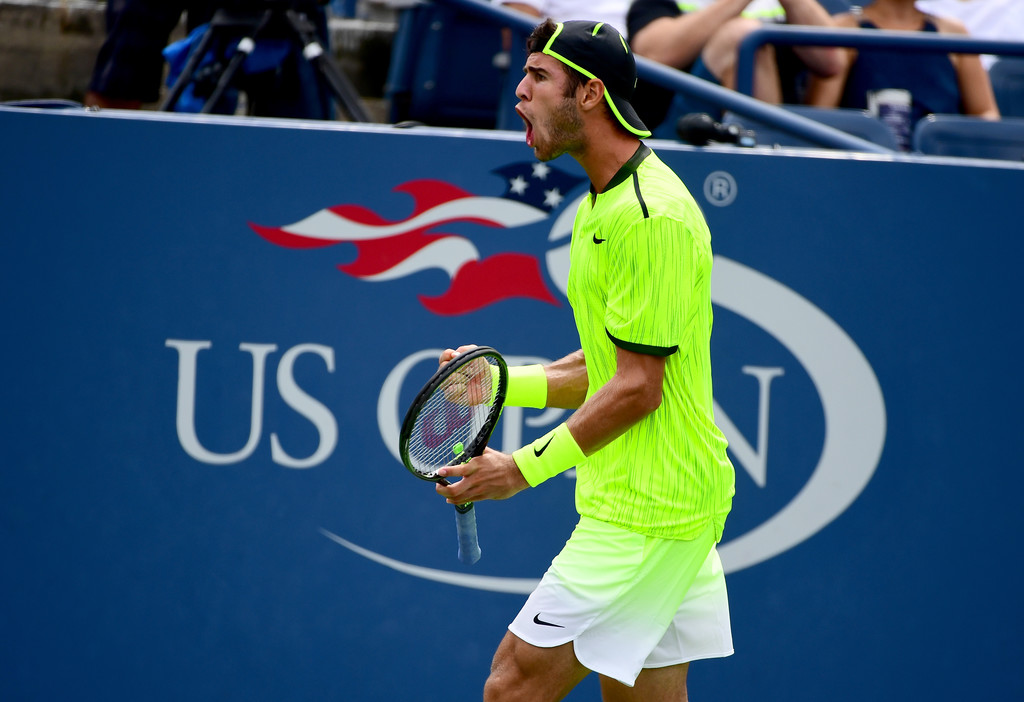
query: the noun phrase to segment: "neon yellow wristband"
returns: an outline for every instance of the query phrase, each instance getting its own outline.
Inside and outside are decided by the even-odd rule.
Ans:
[[[515,366],[508,368],[508,382],[505,401],[505,406],[535,408],[542,408],[546,407],[547,391],[547,380],[543,366],[539,364],[521,366]],[[494,377],[494,387],[497,387],[497,367],[492,367],[492,373]]]
[[[513,452],[512,456],[530,486],[535,487],[546,480],[585,461],[586,456],[573,437],[566,424],[562,423],[552,431],[532,443]]]

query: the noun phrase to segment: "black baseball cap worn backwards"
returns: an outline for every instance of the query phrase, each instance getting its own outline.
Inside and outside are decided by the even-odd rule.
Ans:
[[[635,89],[637,78],[635,61],[626,41],[613,27],[604,23],[584,20],[576,20],[558,23],[556,30],[541,52],[551,56],[590,79],[600,79],[605,85],[605,97],[614,115],[623,127],[636,136],[642,138],[650,137],[651,133],[639,118],[629,100]]]

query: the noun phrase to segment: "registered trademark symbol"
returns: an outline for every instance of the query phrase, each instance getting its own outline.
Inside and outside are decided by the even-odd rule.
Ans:
[[[704,185],[704,195],[707,201],[714,206],[723,207],[730,205],[735,199],[737,195],[737,183],[730,173],[723,171],[716,171],[709,174],[705,180]]]

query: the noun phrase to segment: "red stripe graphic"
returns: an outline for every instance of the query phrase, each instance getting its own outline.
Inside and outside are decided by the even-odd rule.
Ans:
[[[550,292],[541,273],[538,260],[532,256],[514,253],[502,253],[483,260],[466,263],[456,274],[449,289],[441,296],[436,297],[418,296],[424,307],[438,315],[451,316],[469,313],[503,300],[518,297],[538,300],[557,306],[558,302]]]
[[[475,246],[464,237],[435,230],[456,222],[495,228],[515,227],[543,220],[548,214],[534,207],[497,198],[479,197],[446,182],[435,180],[417,180],[398,185],[394,190],[411,196],[414,202],[413,213],[401,220],[388,220],[368,208],[355,204],[344,204],[321,210],[298,222],[278,228],[249,223],[254,232],[272,244],[291,249],[310,249],[350,242],[358,251],[354,261],[337,266],[343,273],[359,279],[389,280],[434,268],[444,269],[451,277],[450,287],[439,297],[418,296],[423,305],[433,313],[447,316],[465,314],[506,299],[523,298],[559,305],[550,291],[535,257],[518,253],[501,253],[482,260]]]

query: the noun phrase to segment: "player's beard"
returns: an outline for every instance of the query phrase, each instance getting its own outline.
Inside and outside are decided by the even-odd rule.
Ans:
[[[539,137],[543,134],[542,138],[537,140],[534,145],[535,156],[541,161],[549,161],[565,153],[571,153],[582,150],[584,143],[583,122],[574,97],[566,97],[552,114],[545,119],[541,130],[534,129],[535,135]]]

